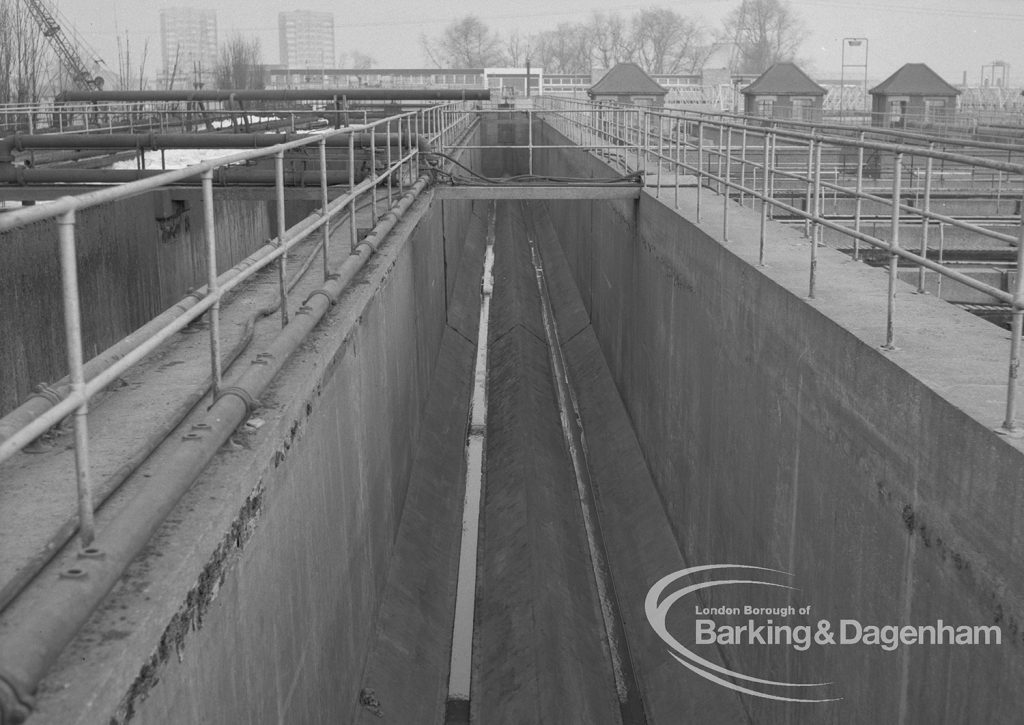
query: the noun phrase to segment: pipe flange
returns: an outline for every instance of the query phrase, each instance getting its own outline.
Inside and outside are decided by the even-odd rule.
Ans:
[[[232,395],[240,399],[246,407],[245,419],[248,419],[256,408],[260,405],[259,401],[253,398],[250,392],[244,388],[236,386],[231,386],[222,389],[214,402],[215,403],[225,396]]]
[[[323,295],[327,300],[329,306],[334,304],[334,300],[331,296],[326,290],[322,289],[315,290],[303,301],[302,306],[305,307],[309,306],[309,302],[317,295]]]
[[[51,405],[55,406],[62,402],[63,399],[57,391],[47,383],[38,383],[33,390],[33,397],[40,397],[51,403]]]
[[[30,715],[35,703],[33,698],[19,687],[15,680],[4,672],[0,671],[0,725],[21,725]]]

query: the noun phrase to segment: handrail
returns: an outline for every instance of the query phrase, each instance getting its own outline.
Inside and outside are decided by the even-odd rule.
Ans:
[[[264,268],[276,263],[281,285],[282,327],[288,324],[284,279],[289,250],[318,230],[323,229],[324,279],[330,243],[330,223],[337,215],[348,212],[351,250],[359,244],[354,216],[358,197],[369,193],[373,219],[378,219],[376,187],[380,182],[395,179],[400,196],[416,177],[421,138],[430,145],[453,143],[469,124],[469,115],[454,113],[464,108],[464,102],[451,102],[391,116],[377,121],[314,134],[265,148],[243,151],[138,180],[0,214],[0,233],[35,223],[55,221],[58,230],[70,388],[65,397],[53,395],[46,405],[27,404],[0,420],[0,464],[68,415],[75,415],[76,476],[79,501],[79,533],[83,546],[89,546],[94,538],[87,427],[88,404],[91,398],[190,322],[205,314],[210,314],[211,361],[216,394],[221,379],[219,347],[219,304],[226,294]],[[202,180],[205,234],[209,282],[194,304],[137,340],[120,358],[91,366],[88,381],[82,351],[75,231],[76,212],[103,204],[121,201],[197,176]],[[222,279],[217,272],[214,214],[213,171],[230,165],[269,157],[275,160],[278,233],[264,253],[228,279]],[[285,151],[315,145],[320,149],[321,217],[297,230],[284,228],[284,158]],[[348,140],[348,191],[332,200],[328,195],[326,153],[328,142],[336,138]],[[372,156],[386,155],[386,166],[381,172],[373,162],[368,177],[357,185],[353,153],[358,133],[370,131],[359,143],[368,138]],[[387,184],[388,208],[393,208],[392,183]]]
[[[653,164],[657,179],[654,195],[661,198],[663,166],[674,172],[675,207],[684,173],[696,181],[696,222],[701,223],[704,189],[713,189],[723,198],[722,235],[727,240],[731,202],[760,204],[761,218],[758,261],[763,265],[766,253],[766,223],[777,211],[804,221],[804,232],[810,243],[808,298],[817,295],[817,254],[823,228],[839,232],[853,239],[853,258],[859,258],[861,242],[888,252],[889,289],[884,350],[895,350],[897,263],[900,258],[919,267],[917,292],[924,292],[926,270],[984,293],[1010,306],[1012,318],[1005,411],[997,432],[1014,437],[1024,437],[1024,430],[1016,421],[1017,378],[1021,360],[1021,333],[1024,326],[1024,274],[1018,274],[1013,291],[1003,290],[970,277],[928,256],[929,236],[933,226],[958,228],[1003,244],[1016,245],[1016,270],[1024,269],[1024,164],[937,149],[935,145],[949,142],[965,149],[993,150],[991,143],[964,143],[960,139],[932,138],[928,146],[866,139],[872,129],[860,129],[856,137],[822,132],[836,127],[823,124],[783,124],[770,119],[589,102],[573,99],[544,97],[537,100],[537,109],[556,130],[585,147],[597,138],[619,148],[614,160],[630,172],[650,172]],[[1006,234],[931,208],[935,183],[951,171],[969,172],[973,178],[979,170],[993,174],[997,201],[1005,193],[1017,208],[1007,217],[1016,227],[1016,234]],[[889,236],[888,240],[862,231],[864,201],[889,208]],[[855,202],[852,228],[824,212],[824,191]],[[876,178],[882,180],[882,162],[891,166],[888,193],[865,189],[865,162],[870,153],[878,163]],[[803,188],[803,208],[779,199],[776,184],[781,179],[797,185],[790,192]],[[921,228],[921,243],[915,252],[900,245],[900,230],[912,223]],[[849,184],[840,183],[840,174],[850,176],[843,153],[856,153],[856,165]],[[778,164],[779,141],[784,141],[789,162],[785,171]],[[923,187],[907,187],[904,171],[912,171],[918,184],[923,176]],[[830,171],[822,160],[823,149],[838,157]],[[900,140],[926,140],[930,137],[901,135]],[[916,159],[923,169],[908,163],[907,156]],[[922,205],[909,204],[911,192]],[[825,170],[833,180],[822,179]],[[804,153],[802,162],[793,155]]]

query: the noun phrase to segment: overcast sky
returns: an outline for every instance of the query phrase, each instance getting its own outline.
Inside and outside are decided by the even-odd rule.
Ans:
[[[603,0],[511,0],[482,3],[477,0],[446,0],[442,3],[419,0],[296,0],[289,2],[262,0],[175,0],[154,3],[149,0],[57,0],[59,9],[113,70],[117,68],[117,36],[129,38],[136,59],[146,38],[150,38],[148,72],[151,77],[160,69],[159,9],[172,6],[217,7],[218,34],[221,41],[236,31],[261,37],[266,62],[278,63],[277,15],[280,10],[313,10],[334,12],[338,53],[357,50],[375,57],[378,67],[427,67],[418,37],[437,35],[453,20],[472,12],[504,35],[516,29],[527,35],[566,21],[583,20],[594,10],[628,15],[642,7],[663,6],[702,20],[707,27],[717,30],[723,17],[738,4],[738,0],[698,0],[617,4]],[[798,54],[808,71],[819,78],[838,77],[841,64],[842,37],[863,36],[869,39],[868,75],[871,80],[881,80],[906,62],[925,62],[951,82],[959,83],[966,71],[969,83],[977,84],[983,66],[997,59],[1011,63],[1010,84],[1024,86],[1024,0],[790,0],[806,25],[806,36]]]

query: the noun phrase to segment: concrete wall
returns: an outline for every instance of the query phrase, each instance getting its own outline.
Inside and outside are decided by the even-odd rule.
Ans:
[[[91,358],[183,298],[190,289],[206,284],[206,259],[202,204],[184,201],[175,210],[175,216],[161,220],[154,193],[123,202],[82,210],[77,215],[78,261],[85,359]],[[38,382],[51,382],[67,374],[60,272],[55,224],[48,221],[0,235],[4,263],[0,267],[0,340],[18,340],[20,345],[0,344],[0,415],[19,405]],[[218,268],[225,271],[277,233],[272,202],[225,198],[216,202]],[[289,223],[293,223],[310,210],[308,202],[289,203]]]
[[[359,705],[360,681],[403,507],[424,408],[446,322],[447,279],[459,259],[461,244],[449,235],[465,233],[473,202],[431,202],[429,191],[414,207],[327,318],[262,397],[258,415],[267,422],[257,434],[239,432],[242,448],[218,456],[114,593],[51,674],[51,682],[68,682],[57,696],[42,697],[36,722],[205,722],[347,722]]]
[[[770,567],[793,573],[792,604],[811,605],[817,617],[883,625],[947,623],[1002,626],[1003,644],[989,647],[905,647],[891,653],[869,646],[814,648],[804,655],[766,647],[720,647],[727,662],[740,672],[795,682],[833,681],[840,702],[821,705],[783,704],[748,696],[747,707],[753,722],[1013,722],[1023,706],[1017,685],[1024,674],[1024,578],[1018,565],[1024,529],[1024,457],[1019,443],[996,435],[1005,373],[1006,335],[993,326],[902,287],[898,299],[900,350],[884,354],[885,276],[830,250],[820,250],[818,299],[806,300],[808,245],[793,231],[771,227],[767,268],[757,268],[757,214],[733,210],[729,245],[719,242],[721,201],[708,193],[704,225],[695,224],[693,196],[685,196],[680,213],[646,193],[638,202],[546,201],[615,381],[622,396],[688,565],[741,564]],[[603,173],[596,161],[543,151],[536,162],[541,173],[583,176]],[[723,588],[704,600],[708,605],[768,604],[763,588]]]

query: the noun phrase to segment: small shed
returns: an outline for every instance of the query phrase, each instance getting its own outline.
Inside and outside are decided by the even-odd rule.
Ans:
[[[924,63],[907,63],[884,81],[869,91],[872,98],[872,126],[893,127],[919,126],[946,122],[954,116],[960,91],[944,80]]]
[[[749,115],[815,122],[821,121],[823,102],[827,90],[816,83],[793,62],[780,62],[771,66],[748,86],[740,91],[745,97],[745,113]]]
[[[595,102],[614,102],[635,105],[643,105],[662,108],[668,90],[657,83],[635,63],[623,62],[616,65],[587,90],[588,96]]]

